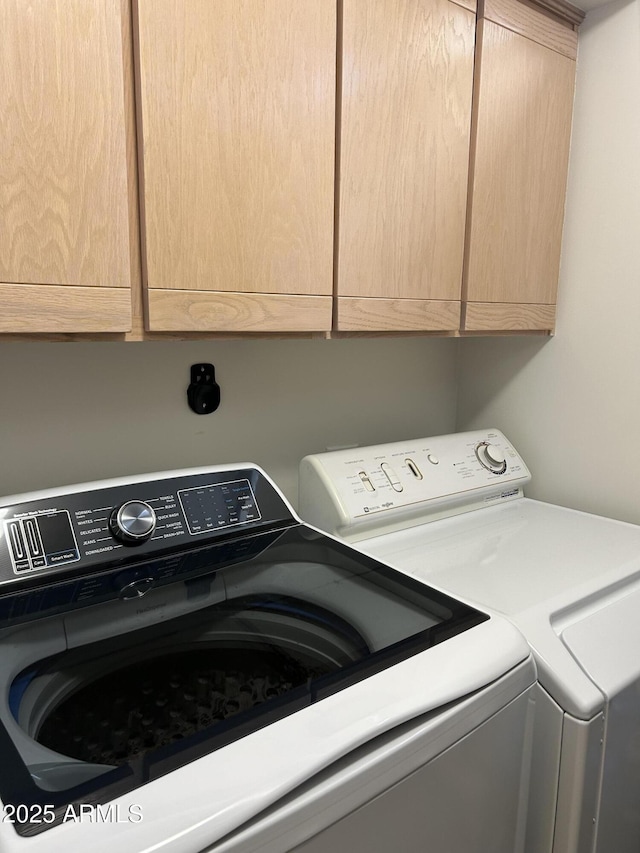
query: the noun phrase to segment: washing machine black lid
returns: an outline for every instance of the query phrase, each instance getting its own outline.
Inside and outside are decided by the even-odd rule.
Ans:
[[[77,649],[33,665],[32,677],[43,671],[50,675],[71,665],[77,667],[82,656],[88,672],[100,671],[92,662],[108,659],[124,648],[139,650],[159,643],[166,648],[193,641],[197,632],[231,617],[249,626],[243,642],[263,643],[279,654],[296,646],[295,639],[275,642],[265,636],[265,620],[298,619],[303,636],[297,644],[301,650],[309,646],[309,625],[340,637],[346,653],[327,671],[312,672],[286,692],[179,739],[141,753],[117,767],[99,767],[95,777],[57,790],[42,790],[5,726],[0,729],[0,753],[4,767],[0,779],[0,797],[5,804],[53,804],[58,820],[72,802],[102,803],[131,790],[340,691],[433,646],[439,645],[487,620],[488,616],[301,524],[283,531],[262,535],[259,547],[221,565],[214,547],[201,549],[184,557],[197,563],[181,582],[172,581],[172,591],[193,599],[193,612],[103,641],[83,646],[79,637],[73,639]],[[49,825],[26,823],[15,828],[26,835],[44,830]],[[215,603],[205,607],[207,585],[215,594]],[[90,610],[100,620],[100,607]],[[26,637],[29,631],[28,625],[21,630]],[[153,561],[146,570],[154,571]]]

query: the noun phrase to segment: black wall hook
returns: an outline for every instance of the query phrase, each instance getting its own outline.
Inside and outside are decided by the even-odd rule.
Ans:
[[[213,365],[208,363],[199,363],[191,366],[191,382],[187,390],[188,405],[196,414],[209,414],[213,412],[219,407],[221,395],[220,388],[215,379],[215,370]]]

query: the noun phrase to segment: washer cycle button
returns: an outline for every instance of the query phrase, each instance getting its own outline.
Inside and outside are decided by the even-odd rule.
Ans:
[[[125,503],[113,510],[109,519],[109,527],[112,534],[121,544],[132,545],[141,544],[150,538],[156,528],[156,517],[155,512],[149,504],[138,500],[132,500]]]

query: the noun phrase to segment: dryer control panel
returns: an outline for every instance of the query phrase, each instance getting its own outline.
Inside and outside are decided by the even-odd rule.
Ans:
[[[299,507],[302,518],[326,531],[354,540],[448,516],[490,504],[521,497],[523,487],[531,478],[523,460],[503,434],[497,430],[453,434],[416,440],[329,452],[305,457],[301,462],[299,478]]]

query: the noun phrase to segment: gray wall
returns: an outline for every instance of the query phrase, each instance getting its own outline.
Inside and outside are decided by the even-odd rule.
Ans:
[[[181,467],[254,460],[274,476],[292,500],[297,498],[297,464],[305,454],[344,444],[366,444],[454,431],[456,398],[456,340],[416,338],[401,339],[285,340],[230,340],[217,342],[117,343],[0,343],[0,495],[94,479]],[[211,415],[199,416],[187,409],[186,392],[191,364],[202,360],[214,363],[222,394],[221,408]]]
[[[640,523],[640,2],[614,3],[589,13],[580,30],[577,83],[556,337],[544,343],[534,338],[461,340],[458,430],[489,425],[501,428],[521,451],[533,473],[530,496]]]

